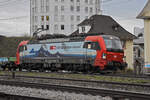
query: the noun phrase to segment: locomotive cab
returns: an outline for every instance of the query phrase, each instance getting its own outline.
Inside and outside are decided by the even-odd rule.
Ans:
[[[107,61],[107,68],[116,70],[117,69],[121,69],[121,70],[125,68],[127,66],[126,62],[125,64],[123,57],[124,59],[124,53],[121,43],[120,39],[117,37],[109,36],[111,37],[106,36],[102,37],[104,38],[104,40],[106,47],[106,54],[105,54]]]
[[[29,42],[27,41],[22,41],[18,46],[16,54],[17,61],[15,62],[17,66],[18,65],[20,64],[20,57],[24,56],[24,51],[27,50],[27,46],[25,45]]]
[[[96,46],[97,55],[95,61],[94,66],[98,66],[101,70],[106,70],[111,69],[109,70],[124,69],[126,67],[126,63],[123,61],[124,55],[123,49],[119,38],[114,36],[106,35],[103,35],[99,36],[90,36],[86,38],[86,41],[92,41],[91,44],[94,43],[95,43],[97,44],[92,46]]]

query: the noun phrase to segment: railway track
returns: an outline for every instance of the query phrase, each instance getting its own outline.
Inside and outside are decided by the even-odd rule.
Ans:
[[[0,100],[51,100],[49,99],[45,99],[33,97],[24,96],[16,95],[8,94],[0,92]]]
[[[101,81],[87,80],[75,79],[61,78],[43,77],[27,76],[16,76],[15,79],[10,79],[13,77],[8,75],[3,77],[4,81],[8,79],[6,78],[7,76],[9,80],[17,81],[30,82],[35,83],[39,83],[44,84],[42,83],[50,84],[70,86],[88,87],[95,88],[101,88],[112,89],[117,90],[130,91],[137,92],[146,93],[150,93],[150,84],[143,84],[123,83],[117,82]]]
[[[103,75],[99,73],[89,74],[77,73],[63,72],[31,72],[37,74],[37,73],[42,74],[48,74],[48,73],[52,74],[50,73],[54,74],[63,75],[67,74],[72,75],[84,75],[97,76],[111,77],[116,77],[129,78],[143,79],[147,79],[150,80],[150,76],[146,75],[138,75],[131,73],[133,74],[119,74],[121,73],[111,74],[113,73]],[[29,72],[25,71],[21,73],[25,73],[25,74]],[[6,72],[7,73],[11,71],[3,71],[1,72]],[[19,72],[18,70],[17,72]],[[2,76],[1,74],[0,76]]]
[[[32,83],[24,82],[10,81],[2,80],[4,81],[0,81],[0,84],[3,85],[8,85],[20,87],[27,87],[41,89],[45,89],[59,91],[64,91],[78,93],[86,94],[97,95],[108,96],[115,97],[119,97],[119,98],[121,97],[133,99],[140,100],[150,100],[150,94],[146,94],[142,93],[132,92],[120,91],[108,89],[102,89],[86,88],[84,87],[70,86],[54,85],[50,84],[46,84]]]

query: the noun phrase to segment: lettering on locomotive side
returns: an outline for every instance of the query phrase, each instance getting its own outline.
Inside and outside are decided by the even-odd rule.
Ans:
[[[80,48],[82,46],[58,46],[55,48],[60,49],[67,49],[76,48]]]

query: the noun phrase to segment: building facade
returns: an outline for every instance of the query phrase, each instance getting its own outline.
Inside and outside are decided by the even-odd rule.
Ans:
[[[78,28],[77,25],[85,19],[95,14],[101,14],[100,5],[100,0],[30,0],[30,10],[31,16],[30,14],[31,28],[31,35],[32,37],[32,33],[38,29],[36,28],[41,28],[46,29],[45,34],[65,34],[67,35],[73,32]]]
[[[144,54],[145,52],[144,57],[144,61],[145,65],[146,73],[149,73],[150,75],[150,38],[149,40],[150,34],[150,0],[148,0],[147,3],[143,9],[137,17],[137,18],[145,20],[144,21]]]

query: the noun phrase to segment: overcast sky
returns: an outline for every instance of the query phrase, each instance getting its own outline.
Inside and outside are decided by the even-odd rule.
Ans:
[[[29,34],[30,28],[30,5],[29,0],[0,0],[0,35],[13,36],[19,36],[27,34]],[[144,26],[143,24],[143,20],[137,19],[136,18],[137,14],[138,15],[145,5],[147,1],[148,0],[102,0],[104,1],[102,5],[103,14],[112,16],[112,17],[128,31],[133,33],[133,29],[134,27],[138,27],[142,28]]]

